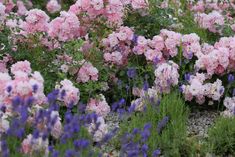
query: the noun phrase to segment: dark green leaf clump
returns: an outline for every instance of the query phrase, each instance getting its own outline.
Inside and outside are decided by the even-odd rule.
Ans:
[[[222,156],[226,156],[230,155],[234,156],[235,154],[235,118],[225,118],[221,117],[216,121],[214,126],[209,130],[208,145],[209,151],[214,154]]]

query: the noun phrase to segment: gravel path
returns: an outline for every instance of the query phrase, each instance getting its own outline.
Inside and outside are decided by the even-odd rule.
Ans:
[[[206,110],[202,111],[196,110],[192,112],[191,112],[189,116],[187,127],[187,129],[189,136],[198,136],[202,138],[208,136],[208,128],[214,123],[215,119],[219,116],[219,112],[217,111],[208,111]]]

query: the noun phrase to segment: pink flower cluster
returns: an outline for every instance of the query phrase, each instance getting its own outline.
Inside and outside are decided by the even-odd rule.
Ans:
[[[106,101],[106,100],[103,94],[101,94],[96,98],[91,98],[88,103],[86,109],[86,111],[90,112],[94,112],[99,116],[106,117],[110,111],[110,107]]]
[[[183,56],[188,59],[190,59],[194,56],[193,55],[199,56],[197,55],[201,53],[200,37],[197,34],[193,33],[189,34],[187,34],[182,36],[182,44],[183,52]]]
[[[179,47],[181,43],[182,35],[179,33],[178,33],[171,31],[163,29],[160,34],[164,39],[165,43],[165,47],[166,51],[165,50],[164,55],[170,55],[172,57],[176,56],[178,52],[178,47]]]
[[[96,81],[98,80],[98,72],[97,68],[94,67],[91,63],[84,60],[82,61],[82,65],[77,74],[77,82],[80,82],[85,83],[89,81],[89,80]]]
[[[221,28],[218,28],[224,25],[225,21],[224,16],[220,13],[216,11],[212,11],[211,13],[207,14],[203,13],[199,13],[195,15],[195,20],[199,25],[201,27],[207,29],[212,32],[217,33],[215,32],[221,33]]]
[[[33,9],[27,12],[25,21],[22,23],[21,28],[23,30],[22,34],[28,34],[40,32],[47,32],[48,30],[48,23],[50,18],[49,17],[44,11],[37,9]]]
[[[182,35],[179,33],[163,29],[159,35],[154,36],[152,40],[148,39],[144,39],[146,38],[140,35],[137,39],[137,45],[133,48],[133,52],[138,55],[144,54],[147,60],[152,61],[158,61],[158,63],[163,62],[169,59],[169,57],[175,57],[178,53],[178,49],[181,45],[183,49],[183,56],[188,59],[190,59],[195,55],[196,55],[201,52],[200,38],[194,33],[190,34]]]
[[[123,4],[123,5],[128,6],[126,5],[131,5],[131,7],[135,10],[143,10],[147,9],[149,5],[148,0],[121,0]]]
[[[215,43],[214,47],[217,49],[222,48],[227,48],[229,51],[229,61],[228,70],[233,70],[231,71],[235,70],[235,45],[234,47],[235,41],[235,37],[222,37],[219,41]],[[222,57],[221,59],[223,59]]]
[[[148,43],[151,41],[147,39],[143,36],[137,36],[139,37],[135,37],[137,38],[135,47],[133,49],[134,53],[138,55],[144,54],[148,49]],[[161,37],[155,36],[153,40],[153,42],[156,41],[160,41],[159,43],[163,43],[161,42],[163,39],[161,40]],[[157,46],[155,46],[159,49],[161,49],[161,47],[157,47],[159,46],[161,45],[159,45]],[[150,59],[152,57],[148,56],[150,57],[146,57]],[[153,44],[158,44],[156,43],[155,43]]]
[[[196,67],[200,69],[207,70],[207,73],[210,75],[215,74],[213,73],[219,74],[223,74],[227,68],[229,64],[229,50],[227,48],[221,47],[217,49],[213,49],[209,54],[201,55],[197,61],[196,62]]]
[[[235,38],[233,37],[223,37],[217,42],[216,42],[214,46],[206,44],[205,43],[202,47],[202,52],[199,56],[198,54],[198,59],[196,62],[195,66],[199,69],[206,70],[209,75],[218,74],[223,74],[227,71],[225,70],[234,70],[235,64],[235,46],[234,48]]]
[[[52,20],[49,25],[48,35],[52,38],[55,38],[59,40],[64,42],[70,40],[75,39],[79,37],[80,37],[80,22],[77,16],[74,14],[70,12],[67,12],[63,11],[60,13],[60,17],[58,17]]]
[[[33,138],[32,134],[29,134],[23,141],[21,145],[22,152],[25,154],[32,155],[34,153],[43,152],[43,156],[48,156],[48,149],[49,143],[48,139],[45,140],[41,137],[34,139],[36,138]]]
[[[8,53],[6,56],[5,55],[1,61],[0,59],[0,71],[1,73],[5,73],[8,72],[7,65],[7,63],[12,61],[12,59],[10,55]]]
[[[10,13],[14,7],[15,5],[13,1],[14,0],[7,0],[9,1],[1,0],[0,1],[0,3],[4,4],[6,7],[6,11],[5,9],[6,13]]]
[[[28,10],[27,10],[26,6],[25,6],[23,1],[19,0],[18,0],[16,4],[17,4],[17,9],[18,7],[17,14],[20,16],[22,16],[26,14]]]
[[[117,65],[124,65],[127,63],[127,59],[128,55],[132,52],[131,47],[133,36],[134,34],[132,30],[128,27],[121,27],[115,32],[114,32],[107,37],[108,38],[103,39],[103,45],[105,49],[104,50],[104,58],[106,62],[110,62]]]
[[[170,31],[163,29],[162,31],[161,29],[161,34],[159,35],[154,36],[152,40],[148,39],[144,39],[146,38],[142,36],[139,36],[137,39],[137,45],[133,48],[134,53],[139,55],[143,54],[145,55],[147,60],[154,61],[156,58],[159,62],[160,61],[164,60],[163,55],[169,55],[169,54],[173,57],[177,54],[178,48],[176,47],[180,45],[181,34]]]
[[[235,5],[233,0],[227,1],[207,1],[199,0],[201,1],[196,1],[196,3],[190,3],[189,6],[192,11],[195,12],[195,19],[199,24],[201,27],[207,29],[212,32],[222,34],[222,31],[225,25],[231,27],[234,32],[235,30],[234,23],[233,10],[235,9]]]
[[[119,0],[106,0],[108,1],[100,0],[77,0],[75,4],[71,6],[70,7],[69,12],[71,12],[77,15],[82,16],[83,16],[82,19],[86,21],[90,21],[98,18],[98,16],[101,16],[107,19],[108,21],[109,22],[120,25],[122,22],[122,18],[124,14],[123,11],[124,11],[124,7],[121,1]]]
[[[203,12],[207,11],[216,10],[220,12],[224,11],[225,10],[227,11],[231,6],[234,10],[235,6],[232,1],[234,0],[226,1],[211,1],[205,0],[207,1],[201,0],[198,1],[197,0],[195,4],[189,4],[191,5],[190,7],[192,11],[197,12]]]
[[[88,132],[93,135],[93,140],[96,142],[100,142],[105,136],[108,132],[108,126],[105,122],[105,121],[103,117],[98,117],[96,121],[97,122],[91,122],[93,123],[89,124],[88,128]],[[97,127],[98,124],[98,129]]]
[[[67,107],[72,107],[69,105],[77,105],[78,102],[80,98],[80,92],[78,88],[74,87],[72,82],[69,80],[65,79],[59,83],[61,84],[59,85],[58,85],[54,88],[59,89],[59,94],[60,92],[59,99],[60,101],[64,102]]]
[[[12,12],[13,8],[14,10],[16,6],[17,8],[17,14],[20,16],[25,15],[25,14],[27,11],[27,7],[32,7],[32,3],[31,0],[19,0],[15,1],[11,0],[0,0],[0,3],[4,4],[6,7],[6,13],[8,13]],[[16,5],[15,3],[16,1]]]
[[[6,13],[5,12],[6,8],[5,5],[3,5],[0,1],[0,24],[3,23],[4,19],[5,20]]]
[[[235,97],[226,97],[224,100],[224,105],[226,108],[226,109],[222,114],[227,117],[234,117],[235,115]]]
[[[36,104],[41,104],[45,102],[45,96],[43,92],[44,88],[43,82],[44,84],[44,82],[43,78],[40,73],[36,71],[36,72],[32,73],[32,71],[30,67],[30,63],[27,61],[20,61],[11,66],[11,72],[13,76],[13,78],[7,73],[0,73],[0,104],[6,105],[10,110],[11,106],[10,105],[13,99],[14,98],[18,96],[26,99],[29,97],[33,96]]]
[[[189,83],[189,85],[182,85],[182,91],[187,101],[192,101],[192,100],[195,96],[197,104],[203,104],[205,101],[205,97],[211,98],[212,100],[217,101],[222,97],[224,92],[224,88],[222,84],[222,81],[218,79],[213,83],[204,83],[204,81],[209,77],[204,74],[197,73],[195,76],[190,76]]]
[[[168,61],[168,62],[160,64],[156,69],[155,72],[155,86],[158,91],[162,93],[169,93],[172,85],[173,86],[174,86],[178,84],[179,75],[178,71],[179,67],[177,64],[172,61]]]
[[[131,0],[131,5],[133,9],[144,9],[148,8],[148,4],[149,6],[148,1],[149,0]]]
[[[61,6],[57,0],[51,0],[47,3],[46,7],[48,11],[48,12],[53,13],[57,12],[61,10]]]

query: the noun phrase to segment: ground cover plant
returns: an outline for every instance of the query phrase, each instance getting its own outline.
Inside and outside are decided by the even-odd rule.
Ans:
[[[198,1],[188,0],[46,0],[31,1],[27,0],[0,0],[0,157],[90,157],[94,156],[107,157],[114,157],[203,156],[235,156],[235,131],[234,126],[235,104],[235,27],[234,14],[235,4],[234,0],[224,1],[202,0]]]

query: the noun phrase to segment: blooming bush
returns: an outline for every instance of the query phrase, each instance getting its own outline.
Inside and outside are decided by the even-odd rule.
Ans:
[[[36,71],[33,73],[29,62],[27,61],[19,61],[11,66],[11,73],[13,74],[13,78],[7,73],[0,73],[1,77],[1,95],[0,104],[2,105],[6,105],[6,106],[10,111],[13,106],[11,106],[11,102],[13,101],[15,97],[20,97],[24,99],[27,99],[32,96],[34,97],[36,103],[40,105],[44,103],[45,102],[44,87],[44,80],[40,73]]]
[[[59,90],[59,95],[60,95],[59,99],[63,101],[66,105],[66,106],[70,107],[77,104],[79,101],[80,97],[80,93],[78,88],[74,87],[72,82],[70,80],[64,79],[66,80],[61,81],[59,86],[57,87]]]
[[[46,9],[47,7],[47,9],[50,13],[54,13],[60,11],[61,9],[61,5],[59,4],[57,0],[50,0],[47,4]]]
[[[97,99],[90,99],[89,103],[87,105],[86,110],[89,112],[95,112],[98,116],[102,116],[103,117],[107,116],[110,111],[110,108],[106,101],[104,96],[101,93]]]
[[[170,61],[169,63],[164,63],[159,66],[155,71],[155,75],[156,77],[155,81],[156,89],[160,91],[161,92],[170,92],[170,89],[171,85],[176,85],[178,84],[178,80],[179,76],[177,69],[178,71],[178,65],[173,62]]]

